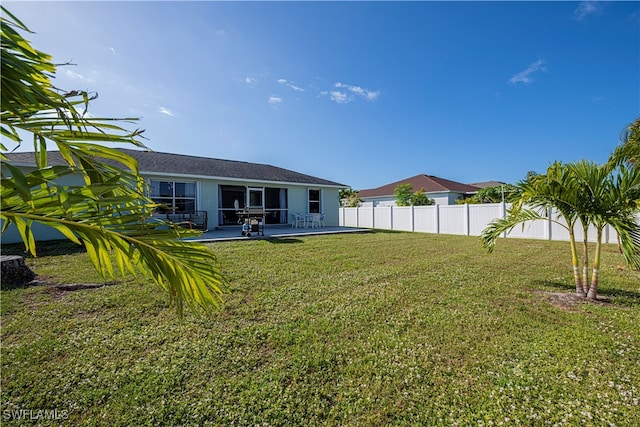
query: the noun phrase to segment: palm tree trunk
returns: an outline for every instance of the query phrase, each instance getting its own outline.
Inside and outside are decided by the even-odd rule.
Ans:
[[[579,264],[575,239],[575,233],[572,227],[569,227],[569,235],[571,251],[572,265],[573,272],[574,276],[574,280],[576,288],[576,294],[581,297],[584,297],[586,294],[583,288],[579,268]]]
[[[617,236],[618,251],[621,255],[623,252],[622,245],[619,233]]]
[[[594,257],[593,270],[592,274],[591,285],[587,294],[587,298],[592,299],[597,299],[597,288],[599,275],[600,261],[602,238],[602,234],[603,228],[599,227],[597,231],[597,239],[595,252]]]
[[[588,222],[584,219],[582,219],[583,229],[583,278],[582,282],[583,290],[584,294],[587,294],[590,288],[589,283],[589,270],[588,247]]]

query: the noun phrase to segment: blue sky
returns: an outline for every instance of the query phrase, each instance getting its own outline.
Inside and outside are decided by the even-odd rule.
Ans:
[[[422,173],[467,183],[490,180],[517,182],[529,171],[543,172],[551,162],[586,159],[603,162],[618,143],[621,130],[640,115],[640,2],[105,2],[57,2],[6,1],[4,5],[36,33],[28,36],[36,48],[53,55],[55,62],[77,64],[59,68],[55,83],[59,88],[96,91],[100,94],[89,110],[95,116],[142,117],[134,127],[144,128],[148,147],[160,151],[271,164],[346,184],[356,189],[372,188]]]

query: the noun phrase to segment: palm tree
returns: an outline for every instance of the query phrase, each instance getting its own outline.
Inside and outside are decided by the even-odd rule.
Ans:
[[[569,233],[573,271],[577,295],[596,300],[601,260],[602,239],[605,226],[610,225],[615,229],[620,239],[623,254],[627,263],[636,268],[640,267],[640,225],[635,217],[640,209],[640,168],[633,165],[628,167],[622,164],[614,167],[612,161],[600,166],[592,162],[583,161],[566,165],[556,162],[548,169],[546,174],[531,177],[519,185],[520,195],[510,210],[506,218],[493,221],[482,233],[483,244],[491,252],[500,234],[511,231],[516,225],[535,220],[548,219],[545,211],[553,207],[558,213],[558,218],[551,220],[567,229]],[[583,276],[581,280],[575,240],[574,228],[579,220],[582,224],[584,233],[583,248]],[[591,278],[589,283],[587,232],[590,226],[596,227],[597,236]],[[530,207],[523,208],[525,204]]]
[[[582,190],[582,214],[586,217],[588,222],[595,227],[597,235],[593,264],[591,283],[588,289],[587,298],[596,300],[601,259],[602,238],[605,227],[610,224],[616,231],[619,237],[623,254],[627,263],[635,267],[640,266],[640,226],[637,222],[635,216],[640,206],[640,168],[621,165],[616,169],[612,169],[609,163],[599,166],[592,162],[582,161],[569,166],[572,175]]]
[[[640,166],[640,116],[621,133],[621,137],[622,145],[617,146],[610,158],[608,163],[611,168],[621,165],[626,165],[630,167],[636,166],[636,167]],[[622,253],[622,245],[618,236],[618,251]]]
[[[567,166],[555,161],[548,169],[546,174],[531,174],[523,181],[516,185],[517,190],[515,199],[506,217],[494,220],[482,233],[483,245],[489,252],[493,251],[497,239],[501,234],[510,232],[514,227],[520,224],[524,225],[527,221],[547,220],[551,209],[555,208],[558,216],[550,220],[568,230],[571,254],[571,261],[573,270],[576,293],[580,296],[584,296],[585,292],[580,273],[575,236],[575,226],[580,217],[577,207],[579,194],[574,182],[570,179]]]
[[[50,56],[33,48],[19,32],[29,32],[28,28],[2,6],[1,29],[1,130],[3,138],[19,146],[25,134],[33,136],[36,170],[26,173],[7,161],[5,144],[0,144],[0,155],[3,167],[0,190],[0,218],[3,222],[3,231],[12,224],[17,228],[28,252],[36,256],[36,244],[32,229],[34,222],[56,229],[73,242],[84,245],[95,268],[105,277],[114,276],[113,260],[121,274],[141,272],[152,277],[168,294],[180,313],[185,305],[196,311],[208,311],[222,304],[224,281],[216,262],[215,255],[204,245],[178,239],[193,233],[153,219],[152,215],[158,205],[145,196],[145,186],[134,159],[113,148],[104,146],[99,143],[124,143],[146,148],[140,141],[142,130],[127,131],[119,124],[133,119],[94,118],[86,114],[88,104],[94,97],[83,91],[60,92],[52,83],[56,68]],[[47,160],[47,144],[54,144],[66,162],[66,166],[49,166]],[[61,178],[80,174],[85,185],[61,185]]]
[[[626,163],[631,166],[633,165],[640,166],[640,117],[628,126],[622,134],[622,144],[617,147],[611,157],[610,161],[614,166],[619,164]]]

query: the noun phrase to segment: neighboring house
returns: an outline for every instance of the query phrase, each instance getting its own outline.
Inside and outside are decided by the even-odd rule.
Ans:
[[[456,200],[468,197],[476,193],[480,188],[475,186],[461,183],[429,175],[421,174],[385,185],[377,188],[360,190],[357,196],[362,200],[364,205],[383,206],[396,206],[396,201],[394,195],[394,191],[397,186],[401,184],[408,183],[412,184],[413,192],[418,191],[423,188],[427,196],[435,201],[438,205],[449,205],[456,204]]]
[[[349,186],[270,165],[158,152],[120,149],[138,161],[140,173],[149,185],[149,195],[153,200],[163,204],[173,213],[203,211],[207,213],[206,228],[211,229],[221,226],[238,225],[237,211],[247,207],[265,209],[267,224],[291,224],[292,213],[325,213],[325,225],[330,226],[339,226],[339,200],[338,191]],[[36,167],[33,152],[7,154],[12,165],[27,169]],[[48,157],[51,165],[64,164],[58,151],[51,151]]]

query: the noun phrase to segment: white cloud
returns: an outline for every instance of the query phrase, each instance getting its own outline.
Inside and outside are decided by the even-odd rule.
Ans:
[[[108,48],[110,52],[114,55],[116,55],[116,51],[115,48],[111,47]]]
[[[283,99],[281,97],[275,96],[274,97],[273,95],[269,97],[268,102],[271,105],[277,108],[277,106],[281,105],[283,103]]]
[[[258,80],[256,78],[252,77],[246,77],[244,80],[245,83],[250,85],[254,85],[256,84]]]
[[[601,10],[601,6],[598,2],[592,1],[581,1],[578,6],[574,12],[574,20],[584,20],[587,16],[599,13]]]
[[[353,97],[350,96],[346,93],[338,91],[331,91],[330,94],[330,99],[334,101],[339,104],[344,104],[352,101]]]
[[[161,106],[162,107],[158,107],[158,111],[163,114],[172,117],[176,115],[170,110],[165,107]]]
[[[65,74],[66,76],[75,80],[84,80],[85,78],[83,75],[79,74],[67,69],[66,71],[65,69]]]
[[[363,88],[359,86],[345,84],[340,82],[335,84],[335,87],[341,89],[345,89],[349,91],[357,96],[361,97],[366,100],[372,102],[376,100],[380,95],[380,91],[373,91]]]
[[[299,92],[303,92],[306,90],[302,88],[298,86],[297,86],[291,82],[287,81],[289,80],[283,79],[282,78],[277,80],[278,83],[283,85],[287,86],[292,89]]]
[[[531,76],[534,73],[538,71],[547,71],[545,66],[546,62],[541,59],[531,64],[526,70],[525,70],[512,76],[509,80],[509,83],[514,84],[521,83],[528,84],[532,82],[533,80]]]
[[[91,83],[95,82],[95,79],[91,77],[88,77],[82,74],[77,73],[69,69],[65,69],[64,75],[70,79],[84,82]]]

